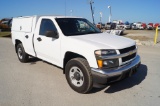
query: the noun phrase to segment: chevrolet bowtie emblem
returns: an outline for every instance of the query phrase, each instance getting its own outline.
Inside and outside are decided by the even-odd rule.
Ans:
[[[130,50],[129,55],[131,55],[135,52],[131,51]]]

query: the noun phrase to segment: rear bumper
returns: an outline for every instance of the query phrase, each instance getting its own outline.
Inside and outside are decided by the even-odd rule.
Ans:
[[[138,54],[135,59],[128,64],[124,66],[120,67],[116,69],[103,69],[91,68],[92,72],[91,70],[92,74],[94,83],[105,84],[110,82],[114,82],[122,79],[126,77],[130,76],[135,73],[137,72],[137,68],[138,68],[141,62],[140,57]]]

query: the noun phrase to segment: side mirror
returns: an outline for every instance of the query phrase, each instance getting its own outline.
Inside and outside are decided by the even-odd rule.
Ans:
[[[46,37],[50,37],[58,39],[59,38],[58,33],[57,31],[46,31],[46,35],[45,33]]]

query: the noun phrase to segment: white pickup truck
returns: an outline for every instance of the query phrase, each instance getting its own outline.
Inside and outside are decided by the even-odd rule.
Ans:
[[[103,33],[87,20],[83,18],[77,17],[55,16],[30,16],[28,17],[21,17],[13,18],[12,25],[12,41],[15,47],[15,50],[20,61],[21,62],[27,62],[30,57],[36,57],[53,64],[59,67],[63,68],[66,78],[68,83],[72,89],[79,93],[86,93],[90,91],[93,87],[93,83],[104,84],[117,81],[132,75],[136,72],[140,64],[140,57],[137,53],[137,47],[135,41],[127,38],[114,35],[106,34],[108,33]]]

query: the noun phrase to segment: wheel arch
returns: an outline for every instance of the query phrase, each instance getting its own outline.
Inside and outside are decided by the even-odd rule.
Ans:
[[[15,50],[17,54],[17,49],[16,48],[18,44],[23,43],[21,41],[17,39],[15,41]],[[23,45],[24,44],[22,44],[22,45]]]
[[[68,51],[68,52],[65,53],[63,61],[63,74],[65,74],[65,67],[68,61],[74,58],[79,58],[77,57],[82,58],[83,58],[87,60],[84,56],[73,52]]]

